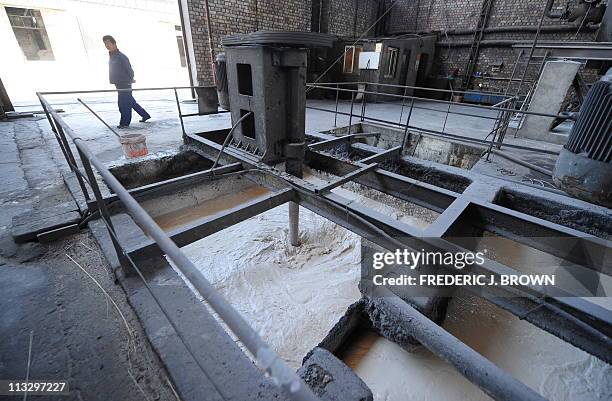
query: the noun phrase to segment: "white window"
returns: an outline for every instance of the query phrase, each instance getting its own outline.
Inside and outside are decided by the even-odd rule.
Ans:
[[[18,43],[27,60],[54,60],[54,56],[49,39],[47,34],[42,16],[39,10],[10,7],[5,7],[12,28]]]

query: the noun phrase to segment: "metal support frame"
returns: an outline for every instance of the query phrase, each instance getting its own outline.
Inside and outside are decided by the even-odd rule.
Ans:
[[[123,254],[132,261],[118,242],[117,236],[104,200],[100,192],[91,165],[96,168],[106,184],[114,191],[134,220],[154,241],[193,286],[198,295],[204,299],[257,360],[259,367],[269,373],[292,400],[309,401],[318,401],[319,399],[312,391],[278,356],[261,338],[258,334],[226,300],[215,289],[184,254],[176,244],[156,223],[106,167],[89,149],[85,141],[78,137],[53,109],[39,92],[39,99],[55,122],[70,138],[79,151],[80,157],[94,191],[103,220],[116,247],[117,255],[121,260]],[[287,189],[278,194],[282,204],[291,197],[291,190]],[[151,291],[144,277],[134,264],[133,266],[144,282],[145,286]],[[184,341],[181,333],[177,329],[177,333],[191,353],[189,345]],[[229,226],[236,215],[226,216]],[[175,329],[173,318],[164,312]],[[267,199],[265,208],[271,203]],[[158,303],[163,311],[165,307]],[[150,293],[157,300],[156,294]],[[217,225],[223,224],[221,220]]]
[[[487,229],[516,241],[543,251],[567,257],[567,249],[555,249],[555,244],[544,239],[551,236],[580,238],[590,248],[604,250],[612,247],[608,241],[562,226],[465,195],[442,189],[378,168],[356,177],[353,181],[399,198],[442,212],[450,205],[457,203],[457,213],[443,214],[439,231],[442,237],[453,227],[464,225]],[[302,206],[330,220],[387,249],[394,250],[401,246],[415,247],[415,240],[425,250],[442,249],[449,250],[462,248],[441,238],[432,244],[425,231],[411,227],[346,199],[334,193],[316,191],[316,187],[305,181],[292,177],[282,176],[270,169],[259,167],[268,179],[262,179],[262,173],[245,175],[258,183],[276,189],[291,187],[296,190],[297,202]],[[612,331],[612,314],[597,305],[543,295],[536,289],[528,287],[519,289],[520,298],[528,299],[531,304],[548,310],[541,321],[533,323],[538,326],[609,363],[612,358],[604,349],[612,345],[609,335]],[[311,150],[307,156],[307,164],[312,168],[336,175],[342,176],[361,169],[364,164],[345,161]],[[516,274],[515,270],[496,262],[489,260],[473,274]],[[189,136],[189,143],[204,156],[214,154],[217,144],[197,136]],[[502,307],[507,306],[510,301],[496,302],[502,293],[496,286],[493,292],[484,294],[482,290],[476,294]],[[577,254],[572,256],[576,263],[588,266],[588,259],[583,255]],[[240,152],[232,151],[231,157],[251,166],[249,162],[243,159]],[[563,322],[567,324],[551,324],[550,321]],[[467,216],[474,213],[481,219]],[[485,216],[484,225],[477,221],[483,221],[481,216]],[[524,237],[527,232],[531,237]],[[407,244],[403,239],[410,239]],[[514,306],[511,311],[518,310]]]
[[[565,256],[571,262],[594,269],[585,253],[569,253],[545,237],[556,236],[580,239],[591,250],[608,251],[612,246],[610,242],[575,230],[474,198],[469,191],[458,193],[382,169],[375,161],[391,158],[402,165],[405,161],[398,156],[401,149],[382,150],[357,162],[341,160],[317,151],[344,142],[351,148],[352,139],[363,134],[349,135],[310,145],[306,155],[306,164],[312,168],[336,175],[341,178],[320,189],[307,181],[258,163],[257,159],[239,149],[228,147],[222,163],[239,163],[245,169],[238,172],[251,181],[270,188],[273,192],[212,216],[205,217],[166,235],[133,197],[89,150],[85,142],[78,138],[39,94],[49,120],[57,131],[67,134],[76,145],[103,219],[116,242],[116,235],[107,206],[109,199],[102,199],[92,168],[92,164],[136,222],[152,239],[125,254],[131,259],[166,254],[258,360],[261,367],[276,376],[292,400],[315,400],[316,396],[278,358],[249,326],[198,271],[178,247],[199,239],[284,203],[294,202],[389,250],[405,247],[430,251],[461,251],[465,249],[445,238],[450,233],[456,234],[458,227],[474,227],[490,231],[552,254]],[[498,306],[503,308],[609,363],[612,359],[609,350],[612,346],[612,317],[610,311],[583,299],[548,296],[533,286],[519,286],[512,288],[493,287],[474,290],[475,294]],[[430,228],[423,231],[328,191],[350,180],[406,201],[412,202],[442,213]],[[497,400],[513,399],[505,391],[508,386],[535,399],[526,386],[492,365],[487,368],[495,379],[484,384],[477,375],[470,375],[467,371],[478,372],[483,365],[482,361],[466,358],[467,370],[461,369],[461,373]],[[199,135],[184,133],[185,142],[199,154],[210,159],[217,155],[222,145]],[[491,260],[487,260],[483,265],[467,268],[467,274],[516,274],[513,269]],[[439,339],[455,355],[475,355],[473,351],[450,339]],[[69,164],[74,165],[64,144],[65,138],[59,141]],[[188,181],[182,178],[164,183],[160,188]],[[440,350],[426,338],[420,338],[425,345]],[[352,91],[350,122],[355,95]],[[133,194],[147,192],[142,187]],[[117,254],[124,249],[117,243]],[[610,274],[609,266],[603,273]]]

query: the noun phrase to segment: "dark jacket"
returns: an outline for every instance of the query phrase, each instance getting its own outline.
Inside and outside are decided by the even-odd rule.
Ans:
[[[118,50],[109,54],[109,79],[110,83],[122,88],[130,87],[134,78],[134,72],[127,56]]]

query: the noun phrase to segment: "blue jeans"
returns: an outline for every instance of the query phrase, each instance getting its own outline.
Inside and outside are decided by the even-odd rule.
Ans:
[[[147,119],[151,117],[136,101],[132,95],[132,90],[128,91],[122,91],[118,92],[118,105],[121,116],[120,121],[120,126],[129,126],[131,121],[132,113],[132,109],[138,113],[143,119]]]

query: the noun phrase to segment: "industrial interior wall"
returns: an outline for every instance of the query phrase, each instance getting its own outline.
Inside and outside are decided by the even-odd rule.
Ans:
[[[380,0],[328,0],[321,3],[328,3],[328,6],[323,5],[322,9],[327,11],[326,17],[328,22],[327,29],[322,31],[345,38],[370,37],[375,36],[375,29],[367,30],[376,21]],[[316,2],[321,0],[312,0]]]
[[[435,74],[445,76],[458,68],[460,77],[464,74],[469,52],[469,46],[456,47],[453,42],[471,42],[474,34],[469,31],[477,27],[484,0],[462,0],[458,1],[432,0],[405,1],[400,0],[389,14],[386,21],[386,33],[393,34],[411,32],[440,31],[440,41],[436,50]],[[527,1],[523,0],[493,0],[492,6],[486,28],[498,28],[526,26],[532,28],[528,31],[504,32],[486,32],[482,40],[533,40],[546,0]],[[475,72],[485,73],[492,78],[506,78],[510,76],[518,54],[511,47],[493,46],[485,45],[481,47]],[[595,39],[595,31],[584,24],[580,28],[580,20],[573,22],[564,20],[544,18],[543,27],[560,27],[556,31],[542,30],[539,41],[591,41]],[[488,90],[502,90],[507,82],[492,79],[475,79],[474,84]],[[587,82],[597,80],[597,70],[582,70],[581,75]],[[530,65],[526,79],[535,80],[539,68],[539,64]],[[557,0],[554,7],[564,7],[568,0]],[[501,70],[495,71],[494,65],[503,62]],[[392,4],[394,0],[386,0],[387,6]]]
[[[368,30],[376,19],[383,0],[236,0],[207,0],[210,13],[212,47],[214,55],[222,51],[221,38],[229,34],[246,33],[261,30],[313,31],[332,34],[345,38],[354,38],[363,35],[370,37],[375,35],[375,29]],[[197,73],[197,80],[200,84],[207,85],[213,84],[210,50],[208,36],[205,0],[187,0],[188,11],[191,27]]]
[[[259,30],[311,31],[311,2],[300,0],[208,0],[208,6],[210,13],[212,47],[214,55],[223,51],[221,43],[222,37],[227,35],[252,32]],[[188,10],[191,27],[197,73],[197,82],[202,85],[213,85],[213,79],[207,21],[205,0],[187,0]]]

